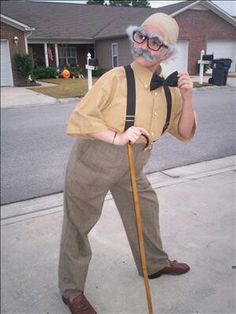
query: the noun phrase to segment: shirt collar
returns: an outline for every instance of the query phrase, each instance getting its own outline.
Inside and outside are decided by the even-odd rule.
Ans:
[[[150,84],[153,74],[148,68],[143,66],[137,62],[135,61],[131,63],[131,66],[134,72],[137,76],[138,78],[143,84],[146,89],[150,87]],[[162,75],[162,70],[160,65],[160,73],[158,73],[161,77]]]

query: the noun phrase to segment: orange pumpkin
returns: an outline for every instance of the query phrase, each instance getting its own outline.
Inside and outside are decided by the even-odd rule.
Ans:
[[[62,74],[63,78],[67,79],[70,78],[70,72],[66,69],[64,70],[63,70]]]

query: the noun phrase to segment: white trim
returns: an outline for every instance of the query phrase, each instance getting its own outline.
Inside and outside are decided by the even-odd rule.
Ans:
[[[224,19],[235,27],[236,27],[236,22],[235,18],[234,18],[229,14],[225,11],[212,2],[208,1],[201,1],[201,4],[205,7],[206,7],[211,10],[216,14],[220,16],[220,17]]]
[[[59,44],[55,43],[55,53],[56,63],[56,67],[59,68],[59,58],[58,49],[58,45]]]
[[[71,40],[69,39],[56,39],[50,38],[50,39],[50,43],[53,44],[57,43],[58,45],[61,44],[89,44],[93,45],[95,44],[95,40],[91,41],[86,41],[88,40],[82,41],[81,39],[77,41],[76,40],[76,39]],[[36,39],[29,39],[28,43],[31,44],[41,44],[45,43],[45,41],[49,40],[49,39],[42,38],[38,39],[38,38]]]
[[[119,46],[117,42],[111,44],[111,48],[112,62],[112,67],[117,67],[119,64],[119,60],[118,62],[119,58],[118,60],[119,55],[118,50]],[[113,54],[113,47],[116,46],[117,46],[117,55],[115,54]],[[117,65],[114,65],[114,59],[112,58],[117,57]]]
[[[30,32],[28,32],[24,34],[25,44],[25,49],[27,55],[28,53],[28,37],[31,36],[32,32],[31,30]]]
[[[198,4],[202,1],[199,0],[197,1],[196,1],[190,4],[179,10],[174,12],[175,13],[173,13],[169,15],[173,17],[179,14],[184,12],[185,11]]]
[[[32,31],[36,29],[34,28],[33,28],[16,20],[2,14],[0,14],[1,20],[1,22],[3,22],[18,29],[25,31]]]
[[[0,40],[1,44],[1,48],[3,42],[7,44],[7,48],[8,52],[7,50],[8,55],[6,56],[10,59],[8,61],[7,59],[10,69],[9,68],[10,72],[10,76],[9,80],[10,85],[2,85],[2,74],[3,76],[2,69],[3,69],[2,64],[1,65],[1,76],[0,85],[3,86],[14,86],[13,73],[12,68],[12,64],[10,54],[9,44],[9,40],[6,39],[2,39]],[[3,58],[2,51],[1,52],[1,57],[0,55],[1,61],[0,63],[3,63],[1,62],[6,60],[1,59]]]
[[[47,43],[44,43],[44,48],[45,62],[45,66],[48,67],[49,67],[48,50],[47,52]]]
[[[236,27],[236,20],[230,15],[225,11],[220,8],[216,5],[210,1],[206,1],[198,0],[173,13],[170,16],[174,17],[181,13],[198,5],[201,5],[210,10],[214,12],[214,13],[222,18],[235,27]]]
[[[25,47],[26,54],[28,54],[28,50],[27,37],[25,36],[24,35]]]

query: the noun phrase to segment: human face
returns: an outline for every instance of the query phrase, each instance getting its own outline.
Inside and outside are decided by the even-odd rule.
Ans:
[[[166,59],[165,57],[168,51],[168,46],[164,44],[164,36],[163,32],[155,27],[148,25],[144,25],[143,27],[133,31],[132,44],[131,50],[135,61],[144,66],[148,68],[152,71],[163,61]]]
[[[147,41],[147,46],[150,50],[157,51],[161,49],[161,47],[166,47],[164,48],[168,49],[168,46],[164,44],[162,39],[160,36],[156,35],[150,37],[142,30],[135,30],[133,33],[133,41],[139,44],[141,44],[146,41]]]

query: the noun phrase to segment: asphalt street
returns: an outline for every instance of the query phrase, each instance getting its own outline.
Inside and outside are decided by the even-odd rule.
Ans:
[[[2,204],[5,204],[51,194],[63,191],[64,178],[66,163],[74,139],[65,135],[67,121],[75,105],[75,101],[66,103],[56,103],[50,105],[2,109],[1,161],[2,185]],[[198,129],[195,137],[190,143],[184,144],[167,135],[154,145],[151,158],[145,170],[149,173],[203,161],[215,159],[235,154],[235,88],[229,86],[194,89],[194,102],[198,117]]]

